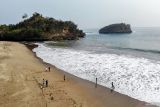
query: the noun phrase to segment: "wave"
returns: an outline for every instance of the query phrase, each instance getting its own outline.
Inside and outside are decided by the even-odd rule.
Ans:
[[[87,80],[95,82],[95,78],[98,78],[98,82],[99,84],[109,88],[111,87],[111,82],[114,82],[115,88],[116,91],[134,98],[144,101],[152,103],[153,102],[159,102],[160,104],[160,62],[158,61],[154,61],[144,58],[140,58],[122,55],[110,54],[104,53],[106,54],[89,53],[91,52],[78,50],[63,48],[59,48],[55,47],[49,48],[43,45],[44,44],[39,44],[38,48],[35,48],[34,51],[37,55],[38,56],[44,60],[44,61],[54,65],[59,68],[74,75]]]
[[[129,50],[142,52],[146,52],[153,53],[160,54],[160,51],[158,50],[151,50],[143,49],[133,48],[129,48],[117,47],[111,47],[112,49],[125,50]]]

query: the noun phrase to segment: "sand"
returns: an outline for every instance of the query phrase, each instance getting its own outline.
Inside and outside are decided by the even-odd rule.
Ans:
[[[116,92],[111,93],[110,89],[98,85],[95,89],[95,83],[90,82],[86,80],[81,79],[65,72],[55,67],[48,64],[44,63],[34,55],[32,51],[28,49],[25,45],[17,42],[2,42],[1,40],[0,45],[0,107],[154,107],[146,103],[129,97]],[[48,87],[42,88],[42,82],[43,78],[48,81]],[[51,72],[46,72],[44,68],[51,66]],[[64,74],[66,78],[64,82]]]

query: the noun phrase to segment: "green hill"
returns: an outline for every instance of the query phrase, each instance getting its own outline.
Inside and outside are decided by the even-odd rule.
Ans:
[[[53,18],[48,17],[44,17],[40,14],[38,13],[34,13],[30,18],[26,19],[25,20],[14,25],[0,25],[0,40],[4,40],[21,41],[32,41],[57,40],[73,40],[78,39],[85,36],[85,32],[84,34],[83,31],[78,29],[76,25],[73,22],[69,21],[65,21],[57,20]],[[25,17],[22,18],[26,18],[26,15]]]

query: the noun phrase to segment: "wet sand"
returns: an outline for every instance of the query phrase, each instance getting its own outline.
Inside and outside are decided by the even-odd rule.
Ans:
[[[112,92],[107,88],[99,85],[95,89],[95,83],[84,80],[67,73],[59,69],[52,65],[44,63],[41,59],[37,58],[33,52],[24,45],[20,43],[16,42],[0,42],[0,107],[155,107],[148,104],[129,97],[116,92]],[[48,87],[41,88],[43,79],[48,80]],[[51,67],[51,71],[45,71],[45,68],[49,66]],[[65,82],[64,79],[64,74],[65,76]]]

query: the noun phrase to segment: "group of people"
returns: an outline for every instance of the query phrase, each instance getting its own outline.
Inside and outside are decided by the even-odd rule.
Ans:
[[[46,67],[45,71],[47,72],[48,70],[50,73],[51,68],[50,67]]]
[[[42,84],[42,88],[47,87],[48,87],[48,80],[43,79]],[[51,68],[50,67],[46,67],[45,71],[47,72],[48,70],[50,73]]]
[[[43,87],[48,87],[48,80],[43,79]],[[114,84],[113,83],[112,81],[111,86],[111,92],[113,92],[115,88]],[[47,71],[45,72],[49,71],[49,73],[51,68],[49,67],[47,67],[45,71]],[[64,76],[64,82],[65,80],[65,74]]]

